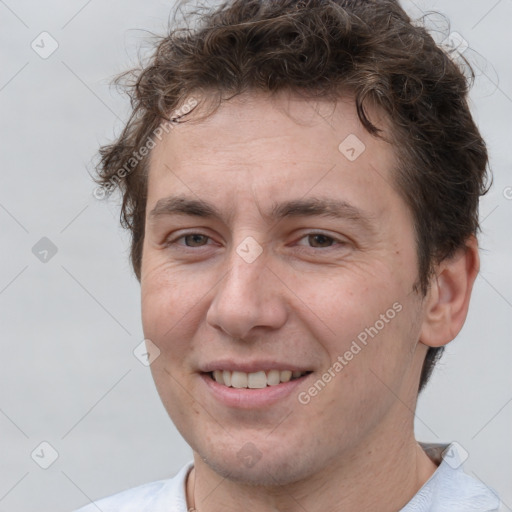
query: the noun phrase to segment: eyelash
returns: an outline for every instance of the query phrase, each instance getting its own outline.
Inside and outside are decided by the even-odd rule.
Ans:
[[[302,236],[299,241],[305,238],[315,236],[321,236],[333,242],[333,245],[328,246],[323,248],[307,247],[309,249],[320,249],[327,250],[337,246],[343,246],[348,243],[321,232],[311,232]],[[182,244],[176,243],[180,240],[196,235],[211,239],[209,236],[199,232],[192,232],[183,234],[176,238],[168,240],[164,243],[165,247],[169,247],[173,245],[177,245],[183,247],[187,249],[194,249],[194,246],[189,246]],[[195,248],[205,247],[205,245],[202,245]]]

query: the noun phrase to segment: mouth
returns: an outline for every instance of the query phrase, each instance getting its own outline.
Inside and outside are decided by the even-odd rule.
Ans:
[[[243,389],[263,389],[269,387],[277,386],[281,384],[300,379],[305,376],[313,372],[310,371],[301,371],[285,369],[281,370],[275,369],[264,370],[248,373],[240,371],[216,370],[206,373],[209,378],[219,384],[228,388]]]

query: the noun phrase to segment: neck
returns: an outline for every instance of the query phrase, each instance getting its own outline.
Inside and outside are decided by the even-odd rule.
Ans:
[[[393,512],[404,507],[436,470],[436,466],[428,457],[415,440],[411,426],[409,436],[397,436],[396,431],[389,436],[368,439],[354,451],[340,456],[338,461],[325,467],[322,472],[285,486],[266,487],[242,484],[221,477],[208,467],[198,455],[194,453],[195,465],[187,480],[187,494],[188,508],[203,512],[248,510],[248,512],[279,511],[301,512],[305,510],[309,512],[331,511],[356,512],[372,511]]]

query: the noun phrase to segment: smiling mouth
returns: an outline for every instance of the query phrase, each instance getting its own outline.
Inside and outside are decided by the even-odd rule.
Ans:
[[[261,389],[270,386],[274,386],[301,378],[311,373],[310,371],[274,370],[260,371],[249,373],[238,371],[217,370],[208,373],[211,379],[224,386],[240,389]]]

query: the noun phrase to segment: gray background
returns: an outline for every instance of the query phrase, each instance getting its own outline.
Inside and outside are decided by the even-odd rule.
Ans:
[[[0,311],[2,354],[0,365],[0,511],[68,511],[100,497],[143,482],[170,477],[192,456],[160,404],[148,370],[131,353],[143,338],[140,320],[139,287],[128,265],[128,237],[118,226],[118,200],[100,201],[92,197],[92,160],[99,145],[112,139],[128,114],[128,102],[107,85],[111,77],[136,63],[137,49],[151,31],[163,32],[173,2],[147,1],[52,0],[47,2],[0,0],[0,121],[1,125],[0,224],[2,247],[0,254]],[[452,0],[444,1],[410,0],[403,3],[415,18],[431,8],[447,14],[451,29],[434,17],[440,41],[452,30],[461,34],[471,46],[464,54],[476,67],[478,78],[472,93],[472,109],[489,147],[495,179],[493,189],[482,202],[482,270],[476,284],[468,321],[460,335],[449,347],[426,392],[421,396],[417,413],[417,435],[420,440],[439,442],[457,440],[468,453],[465,470],[499,491],[508,507],[512,511],[512,397],[511,374],[512,290],[511,251],[512,179],[511,153],[512,71],[510,61],[512,1]],[[54,54],[43,60],[30,46],[46,30],[60,44]],[[59,251],[45,263],[34,255],[31,248],[43,237],[49,238]],[[38,445],[45,440],[59,453],[55,462],[45,471],[30,456],[42,464],[50,462],[51,450]]]

